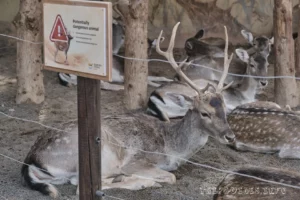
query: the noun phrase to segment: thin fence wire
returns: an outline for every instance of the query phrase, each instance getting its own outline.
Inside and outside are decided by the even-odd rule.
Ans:
[[[36,42],[27,40],[13,36],[8,35],[4,34],[0,34],[0,36],[1,36],[13,39],[24,42],[32,44],[43,44],[43,42]]]
[[[232,76],[241,77],[255,78],[274,79],[280,79],[284,78],[300,80],[300,77],[290,76],[255,76],[243,74],[239,74],[231,73],[228,72],[228,75]],[[139,58],[127,57],[121,55],[115,54],[113,54],[113,55],[124,59],[140,61],[153,62],[159,62],[170,63],[169,61],[160,59],[143,59]],[[0,34],[0,36],[6,37],[29,43],[33,44],[37,44],[39,45],[44,43],[42,42],[35,42],[28,40],[23,39],[13,36],[2,34]],[[224,71],[216,69],[203,65],[191,63],[190,65],[193,66],[205,68],[222,74],[223,72]],[[182,62],[176,62],[179,64]]]
[[[300,189],[300,187],[294,185],[282,183],[280,182],[272,181],[254,176],[246,174],[219,168],[204,164],[194,162],[184,158],[175,155],[167,154],[159,152],[146,151],[146,150],[135,148],[130,147],[114,143],[109,141],[109,143],[118,147],[125,148],[123,149],[132,151],[133,150],[138,151],[149,154],[154,154],[159,155],[166,156],[178,159],[196,166],[213,170],[218,172],[235,175],[241,176],[258,180],[260,181],[269,183],[279,185],[296,189]],[[21,120],[26,122],[30,122],[41,125],[41,123],[35,121],[19,118],[17,118],[6,114],[3,116],[9,116],[9,118],[15,118],[13,119]],[[10,159],[19,163],[24,164],[24,163],[15,159],[11,158],[8,156],[1,154],[0,155],[1,156]],[[45,125],[42,126],[47,128],[52,129],[52,127]],[[54,128],[54,130],[58,130],[61,132],[67,132],[59,129],[55,128]],[[142,177],[144,178],[148,178],[149,180],[149,177]],[[0,112],[1,115],[4,112]],[[113,135],[112,136],[115,138]]]

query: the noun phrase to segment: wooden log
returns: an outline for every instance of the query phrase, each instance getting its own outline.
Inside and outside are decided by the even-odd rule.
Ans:
[[[292,36],[292,0],[275,0],[274,15],[274,35],[275,43],[274,47],[275,53],[275,76],[290,76],[295,77],[294,47],[294,42]],[[280,79],[275,79],[275,102],[282,106],[289,105],[292,107],[298,106],[298,95],[296,82],[294,78],[282,78]]]

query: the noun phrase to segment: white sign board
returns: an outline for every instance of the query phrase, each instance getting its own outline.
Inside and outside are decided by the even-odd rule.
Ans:
[[[111,81],[112,51],[112,8],[111,3],[107,2],[77,1],[44,0],[43,5],[44,37],[44,59],[45,69],[60,72],[74,74],[79,76],[102,80]]]

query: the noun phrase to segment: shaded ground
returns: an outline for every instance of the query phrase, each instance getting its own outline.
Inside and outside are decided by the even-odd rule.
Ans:
[[[28,104],[16,105],[14,100],[16,91],[16,84],[13,83],[0,86],[0,111],[7,113],[14,116],[37,121],[55,127],[60,127],[65,123],[77,119],[76,87],[69,88],[59,85],[56,73],[50,72],[45,72],[46,101],[40,105],[34,105]],[[178,182],[174,185],[165,185],[161,188],[155,189],[147,189],[140,191],[132,191],[116,189],[105,192],[109,195],[129,200],[199,200],[211,200],[213,195],[204,189],[212,189],[220,183],[226,174],[190,164],[185,164],[175,172]],[[203,149],[192,158],[194,162],[205,164],[224,169],[233,170],[245,165],[249,165],[267,167],[274,167],[296,171],[300,171],[300,160],[283,160],[278,158],[277,155],[269,155],[254,153],[243,153],[233,150],[210,139]],[[0,153],[8,156],[20,161],[23,161],[30,148],[38,136],[47,130],[39,125],[7,118],[0,114]],[[15,161],[0,156],[0,199],[17,200],[45,200],[50,198],[44,196],[37,192],[31,190],[21,184],[20,173],[21,164]],[[102,91],[102,111],[103,115],[112,114],[123,112],[122,97],[123,99],[123,92],[118,92]],[[0,51],[0,80],[4,77],[15,77],[16,55],[14,49],[6,49]],[[156,74],[164,74],[170,76],[175,73],[166,63],[151,62],[150,67]],[[65,200],[70,199],[79,199],[74,195],[76,188],[70,185],[58,186],[61,195],[59,199]],[[272,100],[272,81],[265,93],[260,95],[260,99],[267,100]],[[269,73],[273,72],[272,66]],[[112,199],[107,197],[103,199]]]

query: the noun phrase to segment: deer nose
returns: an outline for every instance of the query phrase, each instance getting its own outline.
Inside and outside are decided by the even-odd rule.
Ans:
[[[230,144],[231,142],[232,144],[235,140],[235,136],[233,132],[232,131],[228,131],[224,136],[225,141]]]
[[[268,83],[268,81],[264,80],[265,81],[260,81],[260,83],[262,86],[266,86]]]

